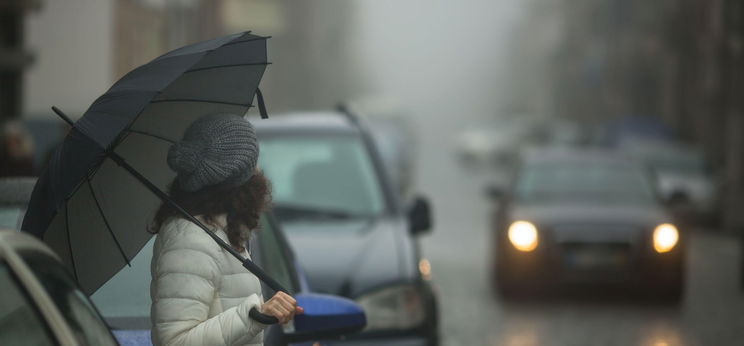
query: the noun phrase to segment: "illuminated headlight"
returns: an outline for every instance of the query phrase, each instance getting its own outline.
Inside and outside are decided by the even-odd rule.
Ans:
[[[515,221],[510,226],[508,230],[508,237],[513,246],[518,250],[527,252],[536,249],[538,242],[538,236],[536,227],[532,223],[525,221]]]
[[[425,315],[422,298],[415,285],[402,285],[387,287],[377,291],[362,296],[357,299],[357,303],[362,307],[365,312],[367,320],[367,325],[365,330],[382,330],[409,329],[418,326],[424,321]]]
[[[655,229],[653,233],[653,241],[654,249],[659,253],[663,253],[671,251],[675,246],[679,239],[679,233],[677,229],[674,225],[668,223],[659,225]]]

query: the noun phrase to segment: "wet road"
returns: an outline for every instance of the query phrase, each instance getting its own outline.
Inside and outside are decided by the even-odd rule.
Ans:
[[[489,283],[488,263],[491,249],[487,220],[490,207],[482,190],[490,179],[489,175],[469,171],[459,167],[451,152],[445,152],[447,134],[437,130],[447,127],[421,121],[418,190],[431,197],[435,210],[436,227],[432,234],[422,238],[424,254],[432,263],[433,277],[440,299],[442,345],[525,345],[643,345],[656,346],[697,345],[744,345],[744,293],[738,290],[738,265],[741,254],[736,238],[715,232],[697,230],[689,241],[686,292],[684,301],[676,306],[632,299],[619,299],[611,297],[589,301],[575,297],[561,297],[536,301],[504,302],[492,295]]]

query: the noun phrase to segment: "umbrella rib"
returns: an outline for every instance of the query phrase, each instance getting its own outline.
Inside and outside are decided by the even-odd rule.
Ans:
[[[106,228],[113,239],[117,247],[128,266],[132,266],[122,247],[114,233],[100,204],[91,183],[90,179],[87,179],[86,181],[97,208],[106,226]]]
[[[124,130],[133,133],[134,133],[151,137],[158,139],[174,144],[177,142],[175,141],[170,139],[162,136],[147,132],[138,130],[134,130],[130,128],[131,129]]]
[[[156,100],[149,102],[152,103],[177,102],[193,102],[210,103],[230,105],[248,107],[253,107],[253,105],[251,104],[246,104],[230,102],[222,101],[205,100],[201,99],[164,99],[162,100]]]
[[[225,68],[230,67],[249,66],[266,65],[270,65],[273,63],[267,62],[261,62],[259,63],[251,63],[229,64],[223,65],[204,67],[191,69],[184,72],[184,74],[188,73],[214,69]]]
[[[75,263],[74,253],[72,247],[71,239],[70,237],[69,218],[68,207],[66,203],[65,205],[65,221],[66,233],[68,244],[68,249],[70,253],[70,257],[72,266],[73,275],[75,279],[76,282],[80,283]]]

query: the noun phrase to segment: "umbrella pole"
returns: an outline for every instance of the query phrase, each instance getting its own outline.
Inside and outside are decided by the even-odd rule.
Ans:
[[[171,199],[168,195],[153,184],[130,165],[119,155],[109,150],[106,155],[120,166],[126,170],[148,188],[152,192],[165,202],[175,209],[187,219],[201,228],[220,246],[241,262],[245,268],[258,277],[262,281],[276,291],[288,292],[282,285],[269,276],[259,267],[249,259],[245,258],[230,245],[223,240],[213,232],[208,229],[204,224],[193,216]]]
[[[112,151],[107,151],[107,156],[131,174],[162,200],[181,213],[187,219],[198,226],[203,230],[221,247],[227,251],[234,257],[239,260],[246,269],[255,275],[260,280],[276,291],[280,291],[289,294],[287,290],[248,258],[243,258],[237,251],[211,231],[201,222],[185,210],[174,201],[170,197],[132,167],[120,156]],[[249,312],[249,316],[260,323],[268,325],[278,323],[278,319],[274,316],[268,315],[262,313],[254,307]]]
[[[121,167],[127,171],[163,201],[167,203],[175,209],[191,222],[197,225],[203,230],[221,247],[242,263],[245,268],[256,276],[274,290],[288,293],[288,290],[285,288],[249,259],[245,258],[230,245],[223,240],[197,219],[171,199],[169,195],[164,192],[146,178],[130,165],[120,156],[111,150],[107,150],[106,155]],[[52,107],[52,110],[61,118],[71,126],[73,126],[73,122],[66,114],[56,107]]]
[[[243,267],[255,275],[261,281],[265,283],[274,290],[283,292],[289,294],[288,290],[285,288],[249,259],[245,258],[227,243],[210,230],[201,222],[176,203],[164,192],[146,178],[130,165],[120,156],[111,150],[106,150],[106,156],[113,160],[116,164],[123,168],[138,180],[153,193],[180,213],[187,219],[198,226],[204,231],[221,247],[242,263]],[[249,312],[249,316],[260,323],[268,325],[275,324],[279,322],[277,318],[273,316],[264,314],[254,307]],[[74,125],[73,121],[63,112],[56,107],[52,107],[53,111],[61,118],[71,126]],[[82,131],[81,134],[85,135]]]

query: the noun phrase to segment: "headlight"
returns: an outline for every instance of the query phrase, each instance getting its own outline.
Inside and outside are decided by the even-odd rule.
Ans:
[[[532,223],[525,221],[515,221],[510,226],[508,230],[508,237],[513,246],[518,250],[527,252],[536,249],[538,242],[538,236],[536,227]]]
[[[372,330],[409,329],[420,325],[424,320],[425,314],[423,306],[423,299],[415,285],[402,285],[387,287],[358,298],[357,303],[364,309],[367,320],[367,325],[365,330]]]
[[[653,239],[654,249],[659,253],[663,253],[671,251],[677,243],[679,239],[679,234],[677,229],[673,224],[664,224],[658,225],[655,229],[653,233]]]

